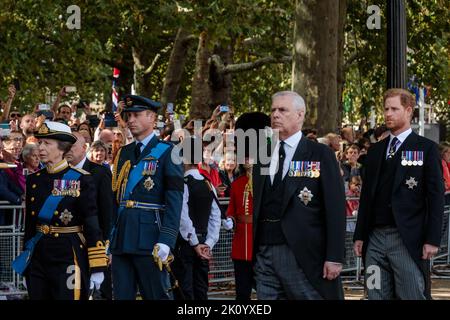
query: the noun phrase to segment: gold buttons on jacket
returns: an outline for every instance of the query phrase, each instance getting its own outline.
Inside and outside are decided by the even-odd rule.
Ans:
[[[34,216],[35,215],[35,211],[31,211],[31,215]]]
[[[40,176],[41,174],[42,173],[37,173],[36,176]]]
[[[55,216],[59,214],[59,212],[58,211],[54,211],[54,214]]]
[[[31,200],[32,203],[35,199],[34,197],[31,197],[30,201]]]
[[[32,187],[34,190],[36,188],[36,184],[33,184]]]
[[[55,238],[59,237],[59,233],[55,233],[54,236]]]

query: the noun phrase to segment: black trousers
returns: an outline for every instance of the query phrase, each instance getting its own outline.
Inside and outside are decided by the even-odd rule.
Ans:
[[[201,259],[187,241],[178,239],[175,251],[175,259],[173,263],[173,270],[186,300],[207,300],[208,284],[209,263],[206,259]],[[175,300],[180,300],[184,298],[175,289],[174,294]]]
[[[234,266],[235,277],[236,293],[236,300],[251,300],[251,292],[254,285],[254,276],[253,265],[251,261],[241,260],[233,260]]]
[[[61,235],[57,238],[49,235],[43,237],[37,244],[26,272],[26,280],[28,293],[31,300],[87,300],[88,296],[89,282],[89,264],[86,250],[74,245],[74,239],[70,239],[71,235]]]

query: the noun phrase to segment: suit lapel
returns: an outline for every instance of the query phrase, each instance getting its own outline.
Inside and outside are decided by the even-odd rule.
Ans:
[[[374,195],[378,182],[380,175],[382,165],[384,160],[385,160],[386,156],[387,145],[388,145],[390,139],[387,137],[378,144],[373,146],[375,148],[379,148],[373,152],[376,152],[374,158],[377,162],[375,171],[374,182],[371,187],[371,194]]]
[[[271,179],[268,173],[270,165],[270,160],[268,164],[261,164],[258,159],[258,162],[253,168],[252,174],[253,178],[253,211],[255,226],[257,225],[256,222],[258,218],[261,206],[262,196],[264,189],[265,184],[267,179]],[[271,142],[268,142],[267,150],[270,150],[270,156],[274,155],[273,154],[273,150],[276,144],[272,144]]]
[[[91,168],[90,162],[89,159],[86,159],[85,163],[83,164],[82,169],[88,172],[90,172]]]
[[[282,215],[283,215],[291,197],[296,190],[299,177],[290,177],[288,172],[283,179],[284,185],[284,193],[281,210]],[[310,151],[307,142],[307,138],[303,135],[296,149],[291,161],[305,161],[310,160]]]
[[[395,159],[396,171],[395,176],[393,190],[394,191],[399,187],[404,179],[405,176],[409,167],[401,165],[401,151],[409,151],[418,150],[417,141],[417,134],[413,132],[405,139],[405,140],[397,151],[396,150]]]

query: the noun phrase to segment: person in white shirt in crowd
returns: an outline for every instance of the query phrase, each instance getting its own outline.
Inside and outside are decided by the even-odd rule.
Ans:
[[[185,141],[184,145],[191,144],[190,153],[183,149],[183,156],[185,164],[183,204],[182,208],[179,233],[174,252],[175,258],[173,268],[176,277],[180,284],[182,293],[175,291],[175,298],[178,299],[184,298],[190,300],[207,300],[209,263],[212,257],[212,250],[219,238],[221,223],[221,214],[218,203],[216,192],[210,181],[200,174],[197,165],[201,160],[201,141],[198,141],[199,159],[195,163],[194,150],[195,138],[191,137]]]

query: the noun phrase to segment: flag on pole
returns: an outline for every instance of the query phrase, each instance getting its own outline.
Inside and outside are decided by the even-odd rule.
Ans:
[[[118,106],[118,100],[119,102],[118,94],[116,88],[118,79],[120,74],[120,70],[116,68],[113,68],[113,73],[112,92],[112,110],[113,112],[117,112]]]

